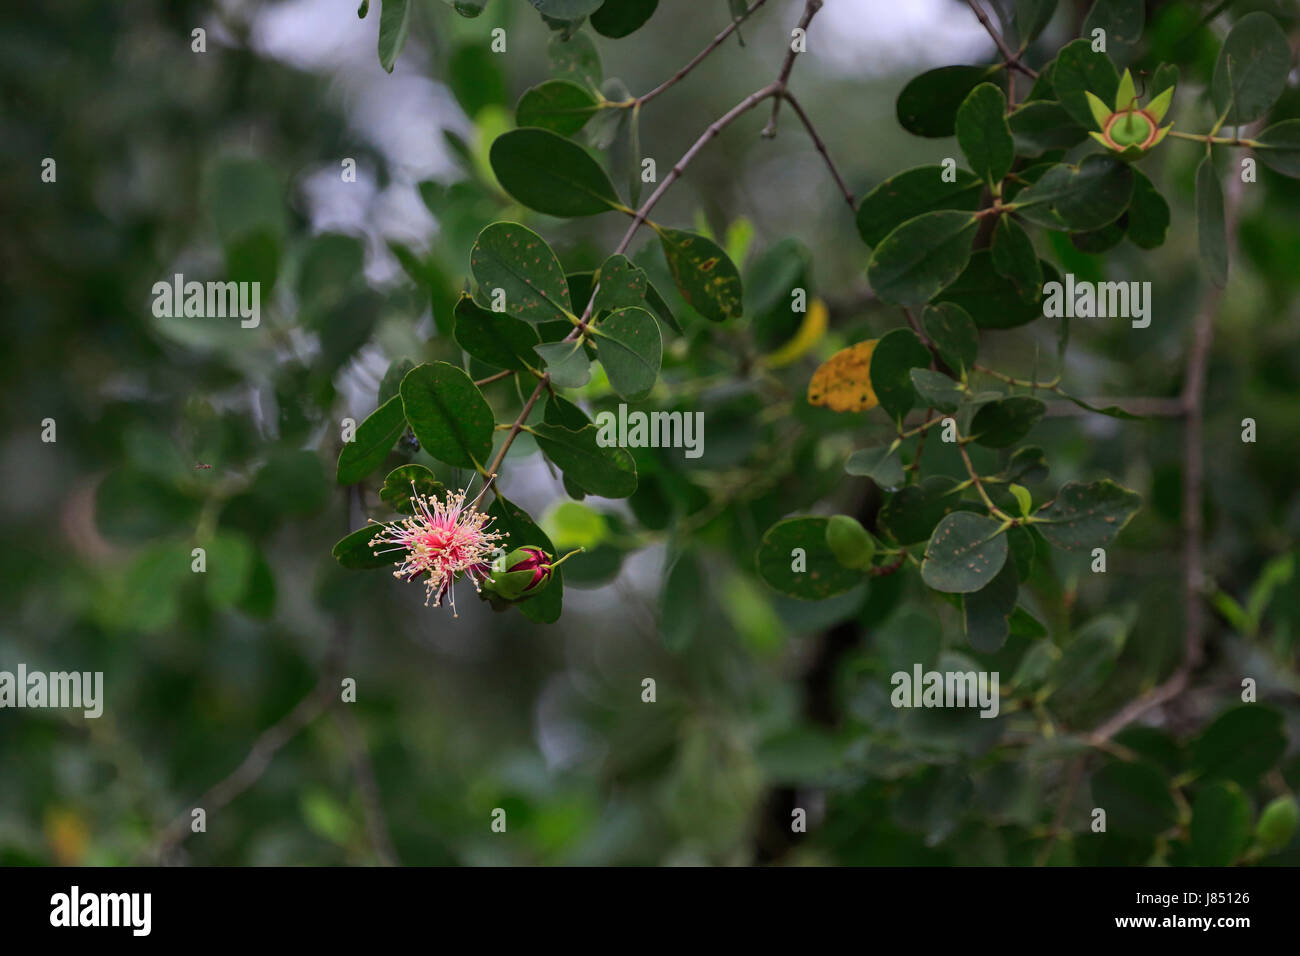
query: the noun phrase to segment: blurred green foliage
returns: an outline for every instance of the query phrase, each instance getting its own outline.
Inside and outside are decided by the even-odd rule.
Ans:
[[[1145,501],[1096,576],[1084,555],[1054,554],[1031,578],[1033,616],[1011,616],[1007,644],[984,655],[965,642],[960,611],[907,575],[882,576],[809,604],[773,593],[756,574],[763,532],[792,513],[871,510],[876,486],[842,474],[849,450],[893,433],[882,418],[835,414],[801,400],[813,367],[837,349],[898,327],[898,312],[865,294],[866,248],[789,112],[775,141],[760,139],[761,109],[710,144],[660,207],[660,219],[714,238],[745,273],[745,319],[716,326],[679,298],[658,241],[641,238],[629,250],[685,329],[664,343],[664,374],[648,403],[707,415],[707,456],[634,448],[639,488],[625,506],[563,493],[526,433],[513,445],[502,481],[557,546],[589,549],[566,565],[565,615],[554,625],[490,611],[463,589],[460,619],[422,606],[422,588],[338,567],[330,548],[366,514],[386,515],[375,484],[356,509],[333,481],[341,419],[371,413],[393,362],[465,362],[452,328],[476,235],[490,221],[518,218],[544,234],[570,276],[599,268],[623,228],[598,219],[560,222],[523,210],[497,185],[487,154],[519,96],[557,71],[645,92],[697,52],[730,15],[663,3],[632,40],[590,35],[556,54],[553,33],[525,4],[496,0],[476,19],[412,0],[406,46],[390,78],[375,57],[378,18],[323,3],[302,14],[307,32],[364,31],[365,63],[275,58],[258,39],[268,9],[190,2],[82,2],[6,8],[0,50],[4,305],[0,666],[105,672],[106,703],[98,721],[71,711],[0,711],[0,864],[122,864],[150,856],[165,825],[241,762],[255,739],[308,695],[335,652],[359,690],[354,705],[395,855],[404,864],[629,863],[1023,864],[1074,863],[1300,862],[1289,792],[1298,786],[1300,590],[1288,572],[1300,535],[1300,325],[1296,311],[1300,185],[1263,167],[1245,191],[1231,283],[1220,305],[1206,393],[1206,568],[1215,597],[1205,661],[1157,726],[1130,726],[1106,753],[1089,752],[1080,736],[1174,670],[1181,658],[1181,439],[1177,421],[1048,416],[1033,431],[1053,470],[1018,479],[1039,503],[1066,481],[1115,477]],[[165,858],[202,864],[375,863],[356,739],[324,715],[280,749],[259,779]],[[1150,329],[1076,321],[1068,361],[1072,395],[1177,396],[1191,321],[1204,295],[1192,225],[1197,148],[1163,149],[1143,166],[1173,207],[1169,242],[1152,253],[1123,246],[1096,256],[1064,240],[1039,251],[1061,272],[1151,279],[1158,310]],[[795,82],[857,197],[902,169],[955,155],[955,142],[912,138],[896,125],[894,99],[910,77],[817,69],[815,55],[803,58]],[[664,173],[708,124],[775,74],[797,6],[773,2],[686,81],[640,112],[640,145]],[[1206,130],[1215,120],[1209,94],[1224,22],[1200,23],[1208,3],[1151,2],[1135,68],[1175,62],[1183,73],[1173,119]],[[408,122],[447,147],[444,171],[418,179],[358,123],[348,76],[428,80],[451,92]],[[969,711],[898,710],[889,704],[890,673],[992,668],[1025,700],[1051,685],[1050,712],[1030,704],[988,721]],[[150,288],[178,271],[193,279],[262,281],[261,324],[154,316]],[[757,360],[794,334],[777,303],[797,284],[829,304],[830,332],[800,361],[768,373]],[[353,159],[369,187],[349,228],[314,219],[312,182],[339,180],[342,159]],[[984,333],[981,354],[1026,374],[1057,347],[1057,328]],[[1066,3],[1028,53],[1042,60],[1079,31],[1089,4]],[[389,227],[384,191],[420,200],[432,217],[414,236]],[[1061,839],[1046,840],[1075,758],[1088,768]],[[384,464],[427,464],[450,487],[469,479],[401,439]],[[524,398],[508,379],[483,388],[498,421],[512,421]],[[926,459],[941,475],[966,475],[956,451],[932,440]],[[1263,7],[1293,36],[1300,20],[1279,2],[1233,4],[1233,17]],[[1287,87],[1269,122],[1300,117],[1300,91]],[[583,395],[594,408],[618,401],[599,376]],[[508,55],[484,55],[493,27],[508,29]],[[1112,807],[1106,835],[1090,833],[1088,808]],[[556,428],[571,411],[554,398],[538,412]],[[982,471],[1002,466],[994,449],[970,449]],[[1238,704],[1243,677],[1258,681],[1259,704]],[[583,135],[613,146],[620,131],[589,127]],[[206,575],[191,572],[192,548],[206,549]],[[1257,421],[1257,443],[1240,442],[1244,417]],[[807,833],[790,831],[795,808],[808,810]],[[194,27],[207,29],[207,52],[191,51]],[[57,181],[41,182],[43,158],[57,160]],[[506,810],[507,832],[490,830],[493,809]],[[642,702],[643,678],[656,680],[656,702]]]

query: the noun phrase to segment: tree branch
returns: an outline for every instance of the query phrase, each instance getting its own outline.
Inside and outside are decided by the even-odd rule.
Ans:
[[[816,148],[821,154],[834,180],[844,197],[852,213],[856,214],[856,203],[852,192],[846,185],[832,160],[826,147],[811,121],[798,101],[788,90],[784,90],[781,96],[788,101],[805,127]]]
[[[794,45],[790,43],[776,83],[778,91],[784,92],[791,74],[797,54]],[[805,5],[801,16],[796,28],[806,32],[811,20],[823,5],[823,0],[805,0]],[[766,138],[773,138],[776,133],[781,98],[779,96],[774,102],[771,117],[761,133]]]
[[[351,709],[339,708],[332,712],[343,735],[360,795],[368,834],[372,847],[381,865],[394,866],[400,863],[392,843],[378,785],[365,738]]]
[[[335,618],[333,634],[323,663],[321,676],[316,685],[290,712],[258,736],[241,763],[228,776],[216,783],[179,813],[159,834],[153,846],[144,855],[158,862],[184,840],[190,831],[192,809],[201,808],[209,814],[227,805],[255,784],[261,777],[279,751],[339,699],[339,679],[350,639],[350,624],[342,614]],[[360,502],[357,485],[345,487],[345,534],[352,532],[352,513],[354,502]]]
[[[1038,72],[1022,63],[1018,55],[1009,48],[999,31],[993,25],[986,14],[978,5],[975,0],[967,0],[968,5],[995,43],[1008,68],[1017,70],[1037,80]]]
[[[634,101],[636,105],[643,105],[656,97],[682,80],[701,62],[727,39],[753,13],[767,1],[765,0],[756,0],[744,12],[737,17],[691,60],[667,80]]]

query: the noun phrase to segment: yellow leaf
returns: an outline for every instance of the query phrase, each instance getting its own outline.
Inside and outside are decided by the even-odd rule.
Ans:
[[[871,357],[878,340],[867,340],[837,352],[817,369],[813,375],[808,388],[808,400],[810,404],[824,406],[835,412],[859,412],[869,410],[879,403],[871,385],[869,376]]]
[[[796,334],[778,349],[764,358],[764,364],[771,368],[783,367],[792,363],[804,355],[824,337],[828,324],[828,310],[826,304],[820,299],[813,299]]]

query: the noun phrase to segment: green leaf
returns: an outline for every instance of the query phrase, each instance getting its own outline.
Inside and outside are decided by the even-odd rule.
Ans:
[[[1300,178],[1300,119],[1291,119],[1271,126],[1259,134],[1256,138],[1258,145],[1255,149],[1255,155],[1264,163],[1277,172],[1292,178]]]
[[[967,170],[958,168],[952,171],[953,182],[945,181],[945,166],[927,165],[906,170],[882,182],[863,198],[856,213],[856,224],[863,241],[869,246],[875,246],[902,223],[928,212],[947,209],[973,211],[978,207],[982,186],[980,178]]]
[[[693,551],[684,551],[668,564],[661,601],[660,630],[665,648],[672,653],[679,653],[687,649],[693,642],[700,629],[702,617],[701,611],[707,599],[705,570]]]
[[[922,317],[923,328],[942,359],[954,370],[969,370],[976,358],[978,346],[978,332],[972,319],[964,309],[952,303],[942,303],[926,307]]]
[[[539,547],[551,555],[557,552],[551,540],[523,509],[498,493],[487,512],[494,518],[493,529],[507,534],[506,547],[511,550],[527,546]],[[543,591],[528,599],[515,605],[524,617],[538,623],[553,623],[561,617],[564,585],[563,573],[564,566],[554,568],[550,584]]]
[[[706,237],[677,229],[656,228],[674,281],[684,300],[705,318],[717,322],[739,317],[743,310],[743,291],[741,279],[735,265],[718,245]]]
[[[945,593],[969,593],[977,591],[989,584],[1002,568],[1008,553],[1008,544],[999,522],[992,518],[959,510],[947,515],[941,520],[929,539],[921,569],[922,578],[929,587]]]
[[[859,586],[864,579],[862,572],[843,567],[826,543],[827,517],[795,517],[776,523],[764,535],[756,556],[758,575],[776,591],[799,600],[821,601]]]
[[[555,20],[570,21],[585,17],[595,12],[606,0],[528,0],[536,9],[545,16]]]
[[[221,608],[235,606],[244,596],[249,584],[256,556],[256,552],[250,542],[241,534],[222,532],[205,542],[205,589],[209,602],[215,607]]]
[[[1028,396],[1012,396],[983,405],[974,415],[970,428],[971,434],[976,443],[992,448],[1006,448],[1024,438],[1045,413],[1046,407],[1042,401]]]
[[[1016,154],[1033,158],[1047,152],[1071,148],[1087,138],[1087,132],[1060,103],[1052,100],[1036,100],[1022,105],[1008,117],[1008,124],[1015,141]]]
[[[602,108],[600,103],[588,88],[568,80],[553,79],[531,88],[522,95],[516,108],[516,122],[519,127],[537,127],[546,129],[567,137],[578,131]]]
[[[382,501],[392,509],[402,514],[411,515],[416,512],[411,500],[413,494],[427,497],[442,496],[446,491],[445,486],[436,479],[432,471],[423,465],[413,463],[400,466],[387,475],[379,494]]]
[[[480,16],[487,4],[488,0],[443,0],[447,3],[461,16],[470,19]],[[363,3],[369,1],[363,0]]]
[[[967,395],[953,379],[942,373],[925,368],[913,368],[909,374],[920,404],[930,406],[942,412],[949,413],[956,411]]]
[[[936,298],[936,303],[951,302],[966,310],[978,328],[989,329],[1011,328],[1026,324],[1042,317],[1042,288],[1020,284],[999,274],[993,265],[990,250],[980,250],[973,254],[965,271]],[[1045,282],[1058,280],[1059,276],[1054,268],[1040,260]]]
[[[982,653],[994,653],[1001,649],[1009,633],[1009,619],[1015,609],[1019,588],[1016,566],[1013,561],[1006,561],[1000,570],[987,585],[975,592],[963,594],[962,603],[964,632],[972,647]]]
[[[471,119],[477,118],[483,111],[492,107],[506,106],[506,86],[501,57],[479,40],[458,43],[449,59],[447,69],[447,81],[457,101]]]
[[[337,461],[336,480],[339,485],[350,485],[361,481],[382,464],[395,443],[407,426],[401,397],[393,397],[380,406],[357,426],[353,441],[345,443]]]
[[[953,490],[957,484],[955,480],[946,476],[931,476],[914,485],[902,488],[888,498],[878,514],[877,523],[882,533],[900,545],[909,545],[928,540],[939,522],[950,513],[970,507]]]
[[[998,66],[949,66],[927,71],[910,80],[900,93],[896,105],[896,113],[900,124],[911,133],[926,137],[946,137],[954,134],[958,109],[971,91],[977,86],[992,79],[1003,67]]]
[[[1205,779],[1229,779],[1247,787],[1253,786],[1261,775],[1273,767],[1285,751],[1287,741],[1281,713],[1266,705],[1251,703],[1228,709],[1212,722],[1191,744],[1191,768]]]
[[[1090,40],[1080,38],[1066,45],[1058,54],[1053,71],[1053,83],[1057,100],[1082,128],[1093,129],[1094,122],[1086,94],[1090,92],[1106,103],[1113,103],[1119,84],[1119,77],[1114,65],[1105,54],[1093,52]]]
[[[1008,486],[1008,490],[1015,498],[1019,507],[1021,515],[1027,517],[1032,513],[1033,508],[1032,497],[1029,491],[1021,485],[1011,482]],[[1022,527],[1013,530],[1024,532],[1026,530]]]
[[[852,452],[845,465],[846,473],[856,476],[869,477],[883,488],[890,489],[900,487],[905,479],[902,464],[896,450],[887,445],[872,447]]]
[[[995,228],[991,247],[992,263],[997,272],[1022,287],[1042,287],[1042,270],[1031,240],[1025,230],[1011,216],[1001,216]]]
[[[1134,174],[1130,165],[1110,155],[1092,154],[1083,159],[1077,167],[1066,164],[1059,164],[1051,168],[1033,185],[1016,195],[1014,202],[1015,210],[1024,217],[1048,228],[1088,231],[1098,229],[1119,218],[1128,207],[1134,188]]]
[[[1140,248],[1150,250],[1158,247],[1164,243],[1170,222],[1170,206],[1147,176],[1135,169],[1134,190],[1127,213],[1127,238]],[[1296,132],[1300,133],[1300,124]]]
[[[1197,218],[1198,245],[1201,262],[1209,279],[1215,286],[1222,288],[1226,285],[1229,265],[1225,209],[1222,189],[1211,157],[1207,154],[1197,168],[1195,195]]]
[[[865,570],[870,567],[875,553],[875,543],[860,522],[850,516],[841,514],[831,516],[827,523],[826,534],[826,543],[840,564],[847,568],[858,570]]]
[[[379,555],[374,554],[374,548],[370,543],[373,538],[389,527],[395,527],[396,523],[383,524],[372,523],[349,534],[337,542],[332,549],[332,554],[342,567],[353,570],[365,570],[383,568],[390,568],[402,558],[398,552]]]
[[[1200,790],[1193,805],[1190,832],[1192,855],[1197,865],[1222,867],[1231,866],[1246,849],[1251,837],[1251,809],[1246,796],[1237,783],[1229,782],[1213,782]]]
[[[382,6],[378,38],[378,55],[382,67],[389,73],[393,71],[395,62],[407,39],[411,12],[410,0],[382,0]]]
[[[504,313],[534,324],[550,321],[572,321],[571,304],[564,272],[554,254],[539,235],[518,223],[497,222],[489,225],[480,232],[471,251],[470,267],[479,285],[478,303],[484,308],[494,305],[500,290],[504,293]]]
[[[867,268],[868,280],[881,301],[896,305],[917,305],[928,301],[959,276],[970,260],[972,242],[979,224],[973,214],[962,211],[944,210],[924,214],[899,226],[877,245]]]
[[[579,430],[593,423],[580,407],[558,394],[553,393],[548,399],[544,410],[543,421],[548,424],[560,425],[575,431]]]
[[[1047,477],[1049,469],[1042,449],[1036,446],[1024,446],[1013,453],[1007,467],[1001,476],[1009,482],[1031,482],[1040,481]]]
[[[1025,50],[1049,24],[1057,8],[1057,0],[1016,0],[1015,9],[1015,23],[1019,37],[1018,47],[1021,51]]]
[[[591,15],[590,21],[593,28],[601,35],[612,38],[620,38],[628,36],[645,24],[655,11],[658,5],[658,0],[604,0],[602,6]]]
[[[1135,415],[1115,405],[1103,407],[1096,406],[1058,390],[1057,394],[1079,407],[1094,413],[1123,420],[1131,420],[1138,421],[1143,420],[1148,416]]]
[[[1107,251],[1118,245],[1125,237],[1127,225],[1127,217],[1122,215],[1119,219],[1097,230],[1082,232],[1070,232],[1068,237],[1072,245],[1081,252],[1096,255]]]
[[[556,77],[587,85],[594,90],[599,89],[603,76],[599,54],[591,37],[586,33],[579,30],[566,39],[562,33],[553,34],[548,44],[548,56],[551,74]]]
[[[536,363],[534,348],[540,341],[537,331],[528,323],[504,313],[494,312],[481,308],[466,294],[462,294],[454,307],[455,321],[454,337],[456,341],[468,354],[492,367],[523,372]]]
[[[381,406],[390,399],[398,395],[401,381],[410,370],[415,367],[415,363],[408,357],[395,360],[391,363],[382,380],[378,390],[378,402]]]
[[[645,301],[662,321],[680,335],[684,331],[668,304],[656,287],[647,280]]]
[[[1261,10],[1243,15],[1233,26],[1221,47],[1212,78],[1211,91],[1216,114],[1226,114],[1225,125],[1238,126],[1252,122],[1266,114],[1274,105],[1285,88],[1291,66],[1292,52],[1285,33],[1273,17]]]
[[[403,379],[400,392],[406,418],[425,451],[434,458],[456,467],[472,468],[487,461],[491,452],[495,423],[491,409],[479,390],[461,368],[443,362],[419,365]]]
[[[958,110],[955,121],[955,130],[958,142],[973,172],[991,186],[1000,182],[1010,170],[1015,156],[1015,144],[1006,118],[1007,102],[1005,95],[996,85],[986,82],[977,86],[969,93]]]
[[[600,322],[599,328],[595,330],[599,358],[615,391],[627,401],[638,401],[646,397],[653,388],[659,373],[662,356],[662,342],[658,325],[651,314],[642,308],[624,308],[612,313]]]
[[[881,406],[897,422],[916,404],[916,394],[911,382],[910,371],[914,368],[927,368],[931,360],[930,352],[916,335],[909,328],[898,328],[881,337],[872,354],[869,374],[872,388]]]
[[[581,342],[574,340],[536,345],[533,350],[544,360],[552,385],[563,388],[578,388],[587,384],[590,379],[590,361]]]
[[[1112,673],[1127,636],[1126,626],[1122,620],[1112,615],[1103,615],[1091,620],[1076,633],[1052,669],[1049,682],[1053,686],[1052,697],[1055,707],[1066,709],[1075,707],[1094,698]]]
[[[594,279],[598,283],[593,314],[642,305],[649,285],[646,273],[621,254],[615,254],[606,259]]]
[[[1277,797],[1268,803],[1261,812],[1255,833],[1255,840],[1259,847],[1267,852],[1272,852],[1283,848],[1291,842],[1300,821],[1300,809],[1295,798],[1289,794]]]
[[[490,164],[502,188],[524,206],[549,215],[568,218],[595,215],[611,209],[625,209],[604,170],[582,147],[548,130],[526,128],[508,131],[495,139],[489,153]]]
[[[539,424],[531,429],[542,452],[555,463],[558,468],[590,494],[610,498],[624,498],[634,493],[637,486],[637,475],[634,460],[627,450],[616,447],[600,447],[597,426],[590,425],[576,431],[552,424]]]
[[[1106,765],[1092,777],[1092,788],[1094,803],[1106,812],[1107,829],[1121,834],[1151,838],[1168,829],[1176,822],[1177,812],[1166,776],[1152,764],[1137,762],[1129,763],[1115,762]]]
[[[1051,544],[1066,551],[1085,550],[1107,546],[1140,507],[1141,496],[1107,478],[1089,483],[1070,482],[1062,486],[1054,500],[1036,513],[1034,525]]]
[[[1145,21],[1145,0],[1096,0],[1084,21],[1081,36],[1091,42],[1094,29],[1101,29],[1105,31],[1106,52],[1110,57],[1122,63],[1127,62],[1129,55],[1140,39]],[[1113,100],[1104,97],[1108,103]]]

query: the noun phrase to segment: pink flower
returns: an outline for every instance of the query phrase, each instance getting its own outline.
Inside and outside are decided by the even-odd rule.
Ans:
[[[449,492],[443,501],[419,494],[412,483],[414,515],[389,524],[380,523],[382,531],[370,541],[371,547],[384,543],[390,547],[372,552],[377,555],[392,552],[404,552],[404,556],[396,562],[395,577],[409,581],[427,573],[425,605],[441,606],[444,598],[450,595],[450,605],[456,617],[453,584],[463,574],[469,576],[477,591],[491,573],[490,558],[508,534],[486,530],[494,519],[475,508],[491,483],[489,479],[474,501],[466,505],[464,491]]]

